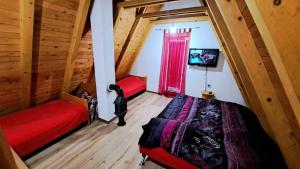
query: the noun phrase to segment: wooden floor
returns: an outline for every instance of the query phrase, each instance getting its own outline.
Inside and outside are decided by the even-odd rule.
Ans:
[[[39,169],[97,169],[95,168],[108,169],[158,169],[160,167],[151,162],[147,162],[144,167],[138,166],[141,159],[138,149],[138,140],[142,132],[141,126],[149,121],[153,117],[157,116],[168,103],[171,99],[152,93],[147,92],[128,102],[128,111],[126,118],[127,125],[123,127],[116,126],[117,120],[115,120],[109,124],[104,123],[99,121],[95,122],[89,126],[85,127],[36,155],[26,161],[26,163],[30,168]]]

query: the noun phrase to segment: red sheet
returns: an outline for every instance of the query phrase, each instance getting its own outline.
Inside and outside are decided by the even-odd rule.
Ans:
[[[146,82],[137,77],[133,76],[129,76],[123,79],[118,81],[117,84],[118,85],[123,89],[125,99],[136,94],[144,90],[146,90]]]
[[[198,169],[198,167],[184,160],[169,153],[165,150],[162,148],[146,148],[140,147],[140,152],[148,156],[152,159],[169,167],[176,169]]]
[[[82,124],[88,121],[87,109],[70,103],[62,100],[57,100],[39,106],[11,114],[0,117],[0,124],[3,129],[8,142],[14,149],[19,156],[23,157],[43,146],[48,143],[56,139]]]

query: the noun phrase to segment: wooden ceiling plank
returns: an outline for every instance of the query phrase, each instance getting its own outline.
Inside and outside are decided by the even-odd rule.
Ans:
[[[269,123],[274,136],[275,140],[278,144],[281,150],[289,168],[298,168],[300,165],[299,157],[300,155],[300,147],[299,142],[295,136],[293,131],[290,125],[284,109],[280,102],[276,92],[267,72],[265,68],[261,57],[258,50],[255,45],[251,35],[245,22],[242,17],[241,13],[235,1],[228,1],[210,0],[206,1],[209,6],[216,5],[218,10],[219,10],[232,37],[237,49],[240,54],[240,58],[245,67],[247,72],[254,87],[254,92],[256,93],[263,109],[263,112],[259,112],[265,116]]]
[[[80,0],[79,5],[77,12],[75,23],[73,31],[72,38],[71,42],[67,59],[67,62],[65,70],[64,79],[62,88],[61,92],[69,92],[70,85],[71,85],[74,68],[75,63],[76,61],[76,57],[78,53],[81,40],[84,28],[88,13],[91,0]]]
[[[168,3],[173,2],[180,1],[178,0],[130,0],[132,1],[127,1],[119,2],[117,5],[118,8],[135,8],[148,6],[153,5],[159,5]]]
[[[32,56],[33,36],[34,14],[34,12],[35,0],[21,0],[19,1],[20,5],[20,53],[21,75],[21,79],[20,96],[21,100],[22,108],[26,108],[30,106],[31,100],[31,84],[32,62]]]

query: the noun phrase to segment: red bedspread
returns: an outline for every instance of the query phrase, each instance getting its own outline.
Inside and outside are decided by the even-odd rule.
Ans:
[[[4,116],[0,117],[0,124],[3,129],[8,142],[14,149],[19,156],[23,157],[43,146],[48,143],[56,139],[82,124],[88,120],[87,110],[84,108],[70,103],[62,100],[57,100],[39,106]]]
[[[118,85],[120,86],[124,93],[124,97],[127,98],[136,94],[144,90],[146,90],[146,82],[137,77],[133,76],[129,76],[123,79],[118,81],[117,84]]]

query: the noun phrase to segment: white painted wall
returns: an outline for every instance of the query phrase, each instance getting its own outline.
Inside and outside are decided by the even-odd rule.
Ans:
[[[169,3],[167,3],[163,6],[162,11],[169,10],[179,9],[184,8],[196,7],[200,6],[200,4],[199,0],[179,0],[181,1],[176,1]]]
[[[155,25],[149,35],[149,36],[145,42],[143,47],[130,72],[131,75],[144,76],[148,76],[147,90],[155,92],[158,92],[160,69],[161,57],[162,53],[163,33],[162,29],[166,29],[170,28],[173,24],[164,24],[162,25]],[[217,99],[234,102],[241,104],[245,104],[231,71],[230,68],[221,51],[219,58],[217,68],[208,68],[208,84],[211,84],[212,89],[215,93]],[[177,28],[193,28],[191,37],[190,46],[192,48],[220,48],[216,37],[208,21],[204,21],[202,22],[178,23],[173,25]],[[197,97],[201,97],[201,91],[203,91],[205,86],[205,68],[201,67],[189,66],[187,67],[186,90],[186,94]]]
[[[94,58],[95,74],[96,83],[97,87],[98,107],[98,117],[104,120],[109,121],[114,117],[115,117],[114,112],[115,111],[113,103],[116,97],[115,92],[108,92],[107,88],[109,84],[115,84],[115,74],[114,61],[113,28],[113,20],[112,1],[106,0],[95,0],[94,3],[91,15],[91,27],[92,33]]]

